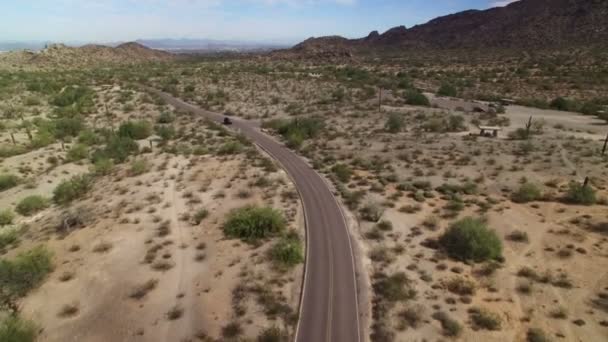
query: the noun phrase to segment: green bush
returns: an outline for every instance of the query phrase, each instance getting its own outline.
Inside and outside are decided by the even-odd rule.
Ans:
[[[274,209],[266,207],[247,206],[239,209],[235,209],[230,212],[223,228],[225,234],[230,237],[237,238],[247,241],[253,241],[275,235],[279,233],[285,229],[286,224],[285,220],[280,212]]]
[[[53,132],[55,137],[59,139],[64,139],[68,137],[77,137],[85,127],[85,123],[81,117],[71,117],[67,118],[60,118],[54,122]]]
[[[58,94],[51,99],[50,103],[55,106],[62,107],[72,106],[83,107],[90,105],[92,103],[92,99],[93,91],[87,87],[75,86],[69,86],[64,89]]]
[[[75,144],[77,145],[73,145],[67,153],[67,160],[72,162],[81,160],[87,158],[88,154],[88,148],[86,145],[80,144]]]
[[[209,211],[207,209],[203,208],[202,208],[198,210],[197,210],[193,217],[193,221],[195,225],[198,225],[199,224],[209,215]]]
[[[168,124],[174,121],[174,117],[171,113],[167,112],[162,112],[159,116],[157,123],[162,124]]]
[[[240,153],[243,149],[243,145],[240,143],[236,141],[229,141],[220,146],[217,153],[220,155],[231,155]]]
[[[4,191],[18,185],[20,180],[18,176],[11,174],[4,174],[0,175],[0,191]]]
[[[1,211],[0,212],[0,226],[4,226],[7,225],[12,224],[15,215],[14,214],[10,209],[6,209]]]
[[[82,197],[91,189],[92,185],[92,180],[91,175],[78,175],[71,178],[71,179],[62,181],[53,191],[53,201],[57,204],[62,205],[66,205],[74,200]]]
[[[389,276],[385,276],[383,273],[375,276],[376,280],[373,285],[374,292],[383,299],[389,302],[404,301],[415,298],[417,293],[411,286],[411,279],[410,281],[404,272],[399,272]]]
[[[176,133],[174,127],[169,125],[157,125],[155,128],[156,134],[162,139],[160,140],[166,141],[170,140],[174,137]]]
[[[324,123],[320,119],[314,118],[295,118],[291,120],[278,119],[269,121],[263,123],[263,127],[272,129],[276,131],[287,141],[287,146],[291,148],[299,148],[305,140],[312,139],[318,136],[324,127]]]
[[[423,94],[417,90],[408,90],[405,95],[406,103],[410,105],[417,106],[430,106],[430,102],[428,98]]]
[[[385,126],[385,130],[390,133],[397,133],[403,131],[405,124],[404,116],[398,113],[390,113],[386,122]]]
[[[477,262],[500,258],[502,253],[502,242],[495,232],[487,229],[486,224],[483,220],[470,217],[467,217],[452,224],[444,234],[440,237],[439,242],[451,257],[464,261],[471,260]]]
[[[20,145],[0,145],[0,158],[8,158],[13,156],[22,154],[27,152],[29,150],[25,147]]]
[[[575,182],[569,184],[569,189],[567,193],[565,198],[568,203],[586,205],[592,205],[596,203],[596,194],[594,189],[590,185],[585,186],[582,184]]]
[[[273,246],[270,250],[270,254],[272,261],[279,265],[283,267],[289,268],[301,263],[304,259],[302,251],[302,245],[299,236],[295,233],[291,233],[286,236],[282,238],[276,243]]]
[[[462,327],[460,323],[452,318],[444,312],[437,312],[433,314],[433,318],[437,320],[441,323],[443,330],[444,335],[451,337],[456,337],[460,335],[462,331]]]
[[[576,107],[575,109],[575,104],[571,101],[567,99],[562,97],[558,97],[553,100],[549,103],[550,108],[562,111],[574,111],[578,109]]]
[[[490,330],[500,330],[502,321],[499,315],[493,312],[491,312],[485,309],[477,308],[471,308],[469,311],[471,319],[476,326],[483,329]]]
[[[25,216],[29,216],[34,214],[48,207],[49,204],[47,199],[41,196],[37,195],[32,195],[22,199],[17,205],[15,209],[18,213]]]
[[[52,254],[44,247],[40,246],[30,250],[19,254],[11,260],[5,259],[0,260],[0,296],[7,296],[10,298],[16,298],[24,296],[32,289],[39,285],[42,281],[52,269]]]
[[[5,247],[18,241],[19,234],[20,232],[18,228],[14,227],[6,227],[0,230],[0,251],[2,251]]]
[[[5,342],[33,342],[36,340],[37,332],[37,328],[33,322],[27,321],[20,318],[16,314],[12,314],[0,319],[0,341]]]
[[[99,150],[95,151],[92,158],[94,163],[101,159],[111,159],[118,163],[123,163],[130,155],[135,154],[139,152],[139,145],[132,139],[128,137],[111,136],[108,141],[104,149]]]
[[[152,127],[149,122],[145,121],[128,121],[121,124],[118,130],[118,135],[121,137],[127,137],[136,140],[146,139],[151,135],[152,131]]]
[[[340,181],[344,183],[348,183],[349,182],[353,172],[347,165],[343,164],[336,164],[331,169],[334,174],[338,179]]]
[[[98,144],[102,142],[101,137],[91,130],[89,129],[85,129],[80,132],[78,136],[78,142],[87,146],[90,146]]]
[[[285,342],[289,340],[289,334],[285,331],[277,327],[271,327],[263,330],[257,338],[257,342]]]
[[[437,94],[441,96],[452,97],[456,97],[457,95],[457,89],[453,85],[448,83],[443,83],[445,84],[442,84],[437,93]]]
[[[107,175],[111,173],[114,167],[114,164],[112,160],[107,158],[98,158],[100,159],[96,160],[91,169],[92,169],[92,173],[98,176],[103,176]]]
[[[535,184],[531,183],[523,183],[520,187],[516,192],[512,194],[511,198],[513,202],[520,203],[525,203],[539,200],[542,196],[542,192]]]
[[[544,331],[538,328],[530,328],[527,333],[527,337],[526,337],[528,342],[549,342],[550,338],[546,335]]]
[[[129,175],[134,176],[142,175],[143,174],[147,172],[150,167],[149,163],[144,159],[137,159],[132,162],[129,171]]]

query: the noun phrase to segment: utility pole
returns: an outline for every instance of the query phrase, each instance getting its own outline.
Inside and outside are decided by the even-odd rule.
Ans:
[[[608,135],[607,133],[606,139],[605,139],[602,151],[602,155],[605,155],[608,145]]]

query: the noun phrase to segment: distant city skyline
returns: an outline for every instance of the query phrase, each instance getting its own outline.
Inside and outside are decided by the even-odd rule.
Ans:
[[[496,6],[504,6],[514,0],[289,0],[102,0],[94,1],[62,0],[23,0],[0,3],[0,10],[3,14],[0,23],[0,41],[107,42],[130,41],[138,39],[184,38],[195,39],[205,38],[210,39],[266,42],[292,44],[311,36],[340,35],[351,38],[364,36],[373,30],[384,31],[394,26],[405,25],[409,27],[425,22],[436,17],[468,9],[485,9]]]

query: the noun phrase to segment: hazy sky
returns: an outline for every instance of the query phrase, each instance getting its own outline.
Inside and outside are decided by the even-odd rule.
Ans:
[[[108,42],[133,40],[139,38],[203,38],[295,42],[307,37],[337,34],[349,37],[365,36],[372,30],[383,31],[391,27],[402,25],[411,26],[425,22],[435,17],[471,8],[482,9],[511,2],[510,0],[0,0],[0,41],[24,40],[79,41]]]

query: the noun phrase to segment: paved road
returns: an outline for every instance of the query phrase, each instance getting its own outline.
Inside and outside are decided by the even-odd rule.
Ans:
[[[342,212],[336,200],[325,182],[316,172],[294,153],[260,131],[256,124],[248,121],[235,119],[233,125],[254,142],[277,160],[293,179],[302,199],[306,218],[307,234],[307,251],[304,284],[298,326],[296,333],[296,342],[361,342],[354,262],[354,256],[348,231]],[[223,116],[191,105],[164,93],[156,92],[169,103],[178,108],[199,114],[216,121],[221,121]]]

